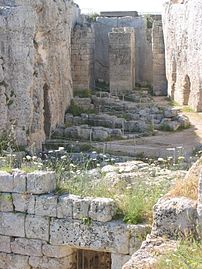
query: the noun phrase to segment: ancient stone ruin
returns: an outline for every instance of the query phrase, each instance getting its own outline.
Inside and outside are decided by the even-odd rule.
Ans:
[[[166,63],[166,73],[168,81],[168,95],[175,99],[178,103],[185,105],[189,105],[196,111],[202,111],[201,80],[202,75],[201,66],[202,57],[201,52],[201,43],[202,45],[200,26],[202,23],[202,18],[201,14],[202,10],[202,4],[200,0],[194,0],[190,1],[171,1],[166,3],[163,16],[163,17]]]
[[[201,34],[202,20],[202,0],[173,0],[165,1],[163,14],[141,14],[136,11],[126,12],[102,12],[95,18],[81,14],[78,6],[71,0],[0,0],[0,137],[12,137],[16,147],[22,146],[23,150],[17,157],[21,160],[25,154],[35,152],[43,159],[53,145],[69,146],[71,154],[74,147],[78,147],[79,154],[87,148],[99,150],[104,164],[107,150],[118,155],[125,155],[120,158],[146,155],[148,163],[154,157],[166,157],[172,152],[171,160],[175,166],[176,161],[183,152],[183,148],[178,145],[179,137],[173,136],[177,141],[171,149],[167,140],[168,131],[176,132],[190,127],[189,117],[183,114],[181,108],[172,108],[172,100],[197,112],[202,112],[202,38]],[[163,196],[154,207],[152,227],[146,224],[127,224],[121,219],[114,199],[77,196],[64,192],[60,193],[55,173],[50,171],[21,172],[15,165],[15,169],[8,172],[0,172],[0,269],[139,269],[153,268],[158,259],[168,250],[175,251],[178,243],[176,239],[179,234],[184,236],[186,232],[202,237],[202,177],[200,176],[197,200],[184,197]],[[162,180],[162,173],[169,170],[157,168],[155,162],[150,165],[145,163],[115,167],[105,165],[109,171],[108,179],[112,186],[127,182],[126,189],[134,186],[132,181],[136,172],[139,182],[146,176],[141,174],[148,171],[147,188],[157,174]],[[146,137],[152,138],[157,137],[157,148],[145,146]],[[162,144],[156,134],[164,136],[166,149],[160,153]],[[92,169],[91,180],[96,179],[96,169]],[[9,156],[13,158],[13,151],[8,141]],[[164,159],[159,158],[160,165],[164,164]],[[197,144],[200,140],[198,136],[193,143]]]
[[[201,105],[200,95],[201,81],[200,27],[192,27],[194,21],[195,25],[201,25],[201,1],[193,0],[177,3],[171,1],[166,4],[163,17],[164,35],[162,29],[161,15],[140,15],[136,12],[127,13],[117,12],[103,13],[93,22],[81,15],[77,6],[70,1],[51,2],[47,0],[39,2],[15,0],[17,1],[1,1],[0,29],[1,39],[0,71],[1,89],[0,95],[1,105],[1,131],[6,130],[12,125],[14,130],[17,142],[21,145],[34,145],[39,148],[44,140],[49,137],[51,133],[56,127],[64,122],[64,114],[70,104],[74,90],[93,89],[97,80],[109,84],[112,95],[123,94],[134,89],[135,83],[146,84],[153,87],[153,94],[170,96],[180,103],[185,105],[189,104],[194,110],[201,111]]]
[[[100,198],[83,198],[73,195],[66,194],[60,195],[56,194],[56,178],[54,172],[36,172],[27,174],[20,172],[16,172],[12,174],[0,172],[0,268],[30,269],[35,268],[64,269],[91,268],[86,259],[96,268],[121,268],[122,266],[140,246],[145,235],[150,229],[148,225],[128,225],[118,220],[112,220],[116,214],[116,207],[112,199]],[[81,257],[85,257],[85,264]]]

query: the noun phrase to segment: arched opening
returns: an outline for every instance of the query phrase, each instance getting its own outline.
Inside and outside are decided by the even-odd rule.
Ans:
[[[51,125],[51,115],[50,111],[49,96],[49,87],[47,83],[45,83],[43,87],[44,101],[44,130],[46,137],[49,137],[50,133]]]
[[[188,75],[186,75],[184,80],[183,83],[183,105],[188,105],[189,101],[189,99],[191,88],[191,84],[190,79]]]

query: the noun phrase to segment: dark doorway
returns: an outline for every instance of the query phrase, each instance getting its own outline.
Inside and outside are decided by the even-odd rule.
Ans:
[[[77,255],[77,269],[111,269],[111,253],[109,253],[85,250],[78,250]]]
[[[184,80],[183,83],[183,105],[188,105],[189,99],[191,88],[191,84],[190,79],[188,75],[186,75]]]
[[[50,134],[51,124],[51,115],[50,111],[49,96],[49,87],[47,83],[45,83],[43,87],[44,101],[44,131],[47,138],[48,138]]]

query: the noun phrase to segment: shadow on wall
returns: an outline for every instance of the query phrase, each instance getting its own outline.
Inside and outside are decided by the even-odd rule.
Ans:
[[[190,79],[188,75],[186,75],[184,80],[183,83],[183,105],[188,105],[189,101],[190,94],[191,90],[191,84]]]
[[[47,83],[45,83],[43,87],[44,101],[44,130],[46,137],[49,137],[50,133],[51,125],[51,114],[50,110],[49,95],[49,87]]]

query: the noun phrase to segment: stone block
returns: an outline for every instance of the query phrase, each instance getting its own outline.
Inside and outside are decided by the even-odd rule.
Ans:
[[[15,193],[13,194],[12,195],[13,199],[13,203],[15,210],[15,211],[28,213],[30,214],[34,214],[35,212],[35,196],[31,194],[23,193]]]
[[[10,173],[0,171],[0,192],[12,192],[13,188],[13,175],[9,174]]]
[[[32,215],[27,215],[25,221],[25,233],[27,238],[45,240],[43,241],[48,241],[49,239],[49,222],[50,222],[48,217],[43,217]]]
[[[25,224],[25,215],[20,213],[5,213],[0,212],[0,234],[4,235],[20,237],[25,237],[24,222]]]
[[[13,254],[0,253],[0,268],[3,269],[31,269],[31,267],[28,262],[29,258],[28,256],[19,255]]]
[[[12,212],[13,210],[13,206],[12,197],[10,193],[0,193],[0,211],[5,212]]]
[[[44,256],[48,257],[57,258],[61,258],[69,256],[73,254],[74,252],[74,250],[73,249],[69,247],[64,245],[62,246],[63,245],[59,246],[56,246],[45,243],[46,244],[43,244],[42,248],[42,252]]]
[[[106,222],[111,221],[113,217],[116,213],[116,208],[115,204],[113,200],[108,198],[96,198],[91,201],[90,209],[89,213],[89,217],[93,220],[102,222]]]
[[[17,254],[31,256],[42,256],[42,242],[41,240],[37,240],[24,238],[16,238],[12,241],[11,242],[11,248],[12,252]]]
[[[111,256],[112,262],[111,269],[121,269],[126,262],[128,262],[131,257],[130,255],[123,255],[113,254],[112,252]]]
[[[40,196],[36,196],[35,213],[37,215],[41,216],[45,216],[56,217],[57,213],[57,196],[55,195],[44,195]]]
[[[73,218],[76,219],[80,219],[87,218],[89,217],[89,213],[90,205],[91,201],[90,198],[82,198],[84,199],[77,197],[76,199],[76,196],[73,200]]]
[[[73,196],[68,194],[64,195],[63,195],[58,198],[57,213],[57,217],[60,218],[72,218],[73,216]]]
[[[174,239],[178,236],[185,236],[191,233],[195,233],[197,225],[197,208],[196,202],[190,199],[182,197],[178,197],[174,198],[161,198],[158,202],[154,207],[154,218],[152,230],[151,235],[158,237],[165,236],[170,239]]]
[[[151,226],[149,225],[144,225],[138,224],[140,225],[128,225],[128,229],[130,234],[129,247],[129,254],[132,255],[141,247],[143,241],[146,240],[147,235],[150,234],[151,230]]]
[[[27,174],[27,191],[28,193],[37,194],[43,194],[53,192],[56,188],[56,180],[55,173],[53,172],[39,171],[38,171],[31,173]]]
[[[11,241],[10,238],[11,237],[0,235],[0,252],[11,253],[10,242]]]
[[[49,269],[64,269],[76,268],[74,267],[76,263],[75,255],[71,255],[73,256],[70,256],[62,258],[55,258],[41,257],[43,258],[35,257],[30,257],[29,260],[29,264],[33,267],[31,268]]]
[[[76,220],[72,221],[68,221],[61,219],[52,219],[50,226],[50,243],[53,245],[60,245],[65,244],[71,247],[79,248],[92,249],[96,251],[104,251],[117,253],[122,254],[129,254],[129,233],[125,224],[121,222],[117,221],[102,223],[91,221],[93,222],[85,224],[83,221]]]
[[[21,172],[15,172],[13,175],[13,187],[12,192],[21,193],[27,192],[26,191],[26,174],[20,171]]]

